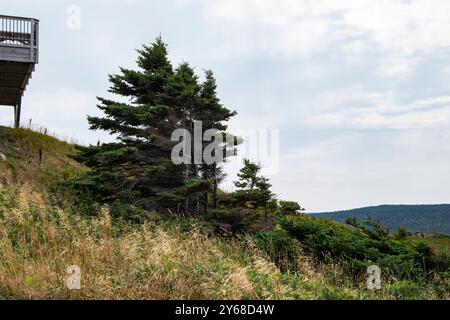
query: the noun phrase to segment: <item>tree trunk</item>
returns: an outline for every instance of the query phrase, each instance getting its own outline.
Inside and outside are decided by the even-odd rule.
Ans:
[[[208,192],[205,192],[204,195],[204,206],[205,214],[207,215],[209,213],[208,200]]]
[[[185,202],[185,214],[188,215],[189,215],[189,197],[190,196],[186,195]]]
[[[215,163],[214,166],[214,174],[213,191],[213,205],[214,209],[217,209],[218,207],[218,200],[217,193],[218,189],[217,178],[217,167]]]
[[[185,164],[184,182],[187,183],[187,182],[189,178],[189,164]],[[185,214],[188,215],[189,213],[189,195],[187,192],[185,200]],[[184,107],[183,110],[183,129],[187,130],[186,129],[187,116],[186,113],[186,107]],[[185,142],[187,138],[187,137],[185,134],[184,139]],[[189,150],[189,153],[191,153],[191,150]]]
[[[196,212],[197,218],[200,214],[200,199],[198,193],[196,196]]]

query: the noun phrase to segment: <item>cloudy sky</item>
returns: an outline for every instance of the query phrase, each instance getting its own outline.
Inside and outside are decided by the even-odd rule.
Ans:
[[[108,96],[107,74],[118,72],[118,66],[135,67],[135,49],[161,35],[168,45],[173,63],[189,61],[201,75],[203,69],[213,68],[218,80],[219,94],[223,103],[239,113],[230,126],[234,129],[280,129],[279,171],[270,175],[274,190],[280,198],[298,201],[310,211],[326,211],[381,204],[449,203],[450,184],[450,0],[263,0],[187,0],[165,1],[124,0],[120,1],[2,0],[1,14],[37,17],[41,22],[41,42],[40,61],[24,99],[24,118],[46,127],[62,137],[73,138],[83,144],[109,140],[105,133],[88,131],[86,114],[97,114],[95,96]],[[0,124],[12,123],[12,109],[1,107]],[[231,165],[229,179],[224,188],[230,188],[235,169]],[[81,23],[78,28],[73,17],[79,9]]]

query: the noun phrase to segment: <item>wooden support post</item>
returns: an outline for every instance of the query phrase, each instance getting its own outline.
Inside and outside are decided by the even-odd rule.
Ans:
[[[15,128],[19,128],[20,126],[21,107],[21,105],[22,96],[20,93],[20,95],[18,99],[17,105],[15,107],[15,112],[14,117],[15,115]]]

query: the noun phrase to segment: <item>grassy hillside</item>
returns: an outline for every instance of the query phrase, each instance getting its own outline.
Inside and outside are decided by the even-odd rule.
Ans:
[[[353,217],[360,221],[365,220],[369,217],[373,219],[378,220],[384,225],[391,227],[395,231],[399,226],[415,232],[430,232],[450,234],[450,204],[442,204],[440,205],[387,205],[349,210],[326,213],[316,213],[311,215],[317,217],[321,217],[343,222],[349,217]]]
[[[83,167],[68,156],[75,151],[74,146],[68,143],[59,140],[53,137],[26,129],[13,129],[0,126],[0,153],[4,156],[0,160],[0,183],[4,185],[23,184],[29,184],[41,188],[46,189],[59,179],[69,174],[74,171],[82,171]]]
[[[143,217],[140,223],[121,218],[112,218],[111,207],[99,206],[96,214],[89,216],[78,213],[76,203],[55,202],[53,195],[61,190],[53,187],[62,179],[85,170],[82,166],[70,159],[69,155],[75,151],[72,145],[30,130],[0,128],[0,152],[7,158],[0,161],[0,174],[2,178],[0,186],[0,299],[281,299],[448,299],[450,295],[449,256],[435,256],[415,240],[376,239],[359,230],[355,230],[338,223],[301,215],[275,218],[279,222],[273,230],[255,235],[241,234],[222,236],[205,220],[146,211],[136,208],[124,208]],[[366,290],[365,267],[377,262],[383,270],[383,288],[377,291]],[[68,266],[76,265],[81,268],[81,290],[69,290],[66,285]],[[44,156],[39,162],[39,149]]]

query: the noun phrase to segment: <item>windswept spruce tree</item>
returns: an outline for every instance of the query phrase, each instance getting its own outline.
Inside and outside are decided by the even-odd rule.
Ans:
[[[266,177],[260,175],[261,167],[259,164],[254,163],[247,159],[244,159],[244,166],[237,175],[239,179],[234,183],[237,189],[233,196],[235,205],[249,205],[255,208],[263,208],[264,210],[265,219],[268,221],[269,207],[277,207],[276,201],[274,195],[270,189],[272,187],[269,181]]]
[[[220,164],[196,164],[192,163],[177,165],[171,161],[172,148],[180,142],[170,140],[175,129],[187,129],[193,138],[194,121],[201,121],[203,132],[214,127],[222,135],[226,135],[227,121],[236,114],[222,105],[218,97],[215,79],[211,71],[206,71],[204,83],[200,83],[192,67],[187,63],[182,63],[175,70],[169,60],[166,44],[158,37],[154,43],[138,51],[137,70],[120,68],[120,74],[110,75],[110,92],[128,99],[128,104],[100,98],[98,108],[104,112],[104,117],[88,117],[91,130],[102,130],[117,135],[117,142],[80,148],[80,152],[77,158],[91,169],[84,178],[77,182],[78,186],[86,188],[101,202],[112,203],[117,201],[135,205],[148,209],[165,209],[192,214],[207,210],[209,201],[215,203],[218,183],[221,177]],[[225,159],[235,144],[219,144]],[[208,144],[202,143],[202,150]],[[193,149],[189,151],[193,159]]]

